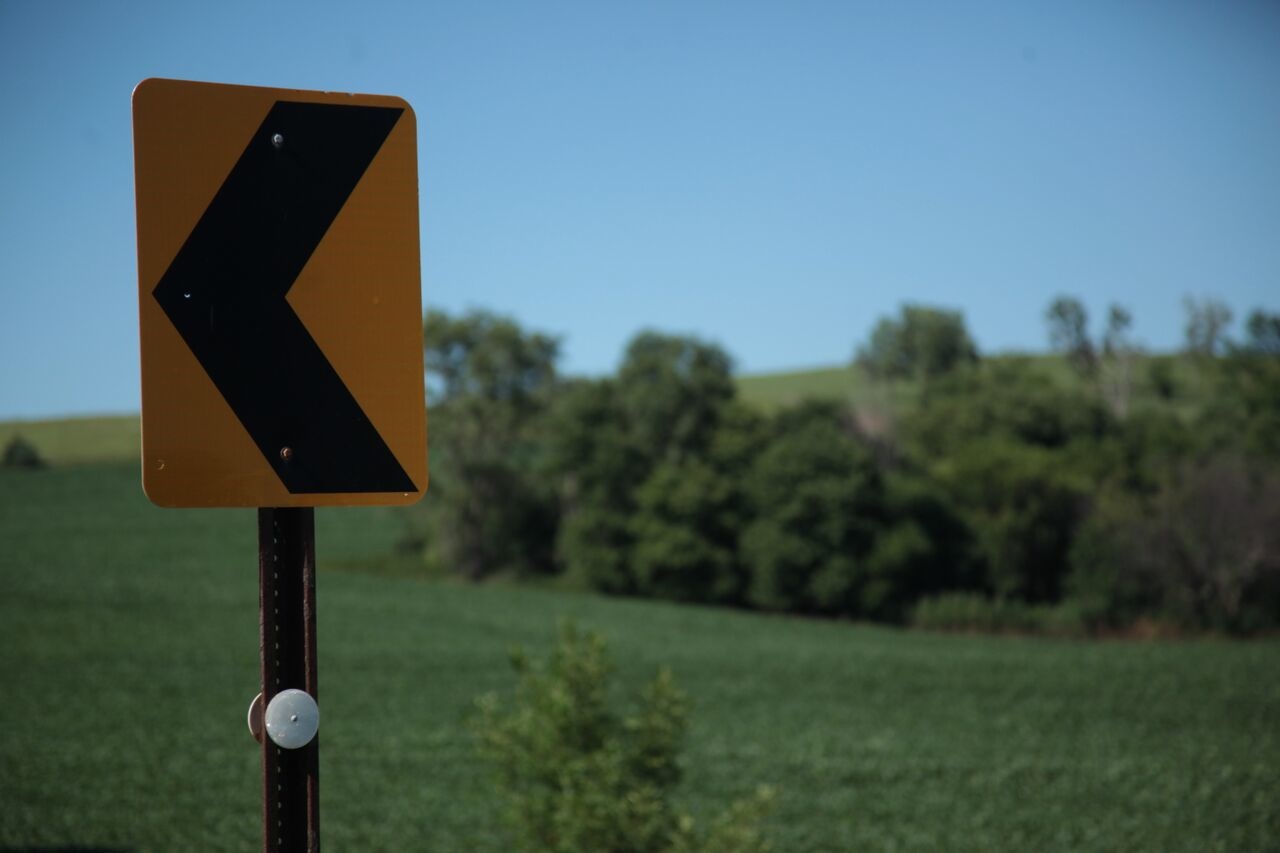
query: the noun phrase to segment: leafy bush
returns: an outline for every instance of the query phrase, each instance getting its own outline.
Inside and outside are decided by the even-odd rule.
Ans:
[[[1100,505],[1081,533],[1072,554],[1073,570],[1070,587],[1091,609],[1105,612],[1121,622],[1141,611],[1155,611],[1187,628],[1249,631],[1276,625],[1280,593],[1280,470],[1232,456],[1216,456],[1193,465],[1179,466],[1150,497],[1122,496]]]
[[[473,724],[480,751],[496,770],[499,787],[507,801],[509,818],[521,844],[531,851],[654,851],[741,851],[747,853],[768,849],[760,825],[772,794],[767,788],[734,805],[702,831],[670,799],[682,773],[678,757],[686,729],[689,702],[665,668],[642,690],[633,711],[621,715],[611,707],[608,682],[613,669],[604,640],[596,633],[579,631],[569,622],[561,624],[557,641],[545,663],[533,661],[518,650],[511,658],[518,680],[514,699],[505,703],[492,693],[479,699]]]
[[[6,446],[0,459],[0,467],[35,470],[46,467],[46,463],[39,453],[35,445],[20,435],[15,435]]]
[[[913,609],[911,619],[912,626],[927,630],[994,633],[1022,633],[1058,636],[1083,636],[1089,631],[1084,614],[1076,603],[1068,601],[1055,605],[1034,605],[1010,599],[991,599],[977,593],[967,592],[953,592],[923,599]]]

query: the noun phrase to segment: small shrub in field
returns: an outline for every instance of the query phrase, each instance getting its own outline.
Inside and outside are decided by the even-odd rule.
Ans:
[[[617,713],[609,700],[608,680],[613,670],[603,638],[564,623],[548,660],[536,663],[518,651],[512,660],[518,679],[515,695],[509,703],[492,694],[479,698],[473,726],[481,753],[496,770],[499,789],[507,802],[512,825],[524,850],[575,851],[747,853],[769,849],[759,827],[772,794],[764,787],[752,798],[736,803],[704,830],[672,804],[671,795],[681,775],[678,757],[686,726],[689,703],[664,669],[641,691],[637,705],[628,713]]]
[[[46,467],[46,463],[40,455],[34,444],[19,435],[15,435],[6,446],[0,458],[0,467],[8,468],[37,469]]]

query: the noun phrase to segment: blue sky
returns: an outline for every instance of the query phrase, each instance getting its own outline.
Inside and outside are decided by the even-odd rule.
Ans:
[[[564,337],[564,370],[597,374],[613,369],[627,339],[643,326],[697,334],[728,348],[744,373],[844,362],[880,316],[911,300],[961,309],[983,352],[1045,348],[1044,308],[1059,292],[1079,296],[1098,320],[1113,300],[1133,311],[1136,336],[1152,349],[1171,349],[1181,340],[1183,295],[1221,297],[1241,316],[1256,306],[1280,309],[1280,9],[1275,2],[707,3],[72,3],[0,1],[0,82],[7,111],[0,134],[0,418],[137,410],[137,306],[130,101],[135,83],[149,76],[402,95],[418,112],[424,298],[449,312],[484,306]]]

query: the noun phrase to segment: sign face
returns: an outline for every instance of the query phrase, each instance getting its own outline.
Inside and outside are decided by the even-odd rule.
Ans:
[[[427,479],[415,115],[405,101],[395,98],[148,79],[133,92],[141,347],[143,489],[155,504],[173,507],[270,507],[412,503],[423,495]]]

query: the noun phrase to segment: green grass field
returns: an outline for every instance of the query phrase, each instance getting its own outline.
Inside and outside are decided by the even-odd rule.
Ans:
[[[485,768],[477,764],[464,724],[475,695],[511,685],[506,652],[513,643],[543,650],[565,614],[608,636],[620,665],[621,690],[668,663],[695,702],[682,795],[701,816],[765,781],[781,792],[771,827],[780,850],[1186,851],[1280,849],[1280,648],[1276,641],[1144,643],[955,637],[505,586],[469,586],[369,573],[399,533],[397,510],[319,510],[318,518],[323,837],[330,851],[504,850],[506,845]],[[259,843],[259,750],[244,728],[245,709],[257,689],[256,551],[253,512],[159,510],[145,503],[133,461],[0,474],[0,850],[256,850]]]

